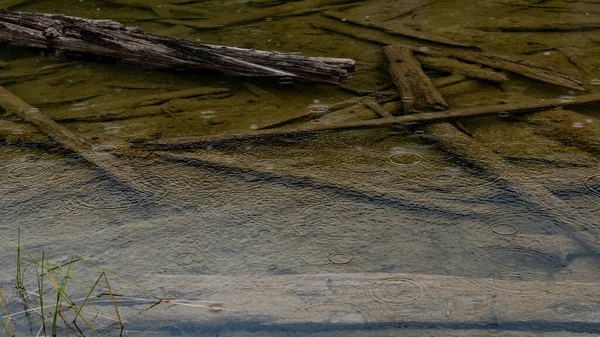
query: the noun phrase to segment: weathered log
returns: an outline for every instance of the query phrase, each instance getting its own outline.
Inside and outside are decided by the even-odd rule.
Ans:
[[[50,50],[59,50],[122,60],[136,64],[166,69],[215,70],[229,75],[262,77],[338,84],[344,81],[355,66],[355,62],[349,59],[314,57],[307,57],[298,55],[195,43],[190,41],[147,35],[140,28],[126,27],[111,20],[93,20],[59,15],[21,12],[11,12],[0,10],[0,43],[23,47]]]
[[[420,54],[435,57],[445,57],[482,65],[492,68],[506,71],[544,82],[568,88],[579,91],[586,91],[581,82],[557,71],[537,65],[533,63],[512,57],[505,56],[484,52],[451,49],[435,50],[431,48],[425,48],[405,43],[404,47],[411,50],[416,54]],[[371,29],[356,27],[351,28],[346,25],[328,20],[329,22],[320,22],[313,24],[316,28],[348,36],[358,39],[381,45],[385,45],[400,44],[397,39],[384,32]]]
[[[20,117],[27,122],[32,124],[63,147],[78,154],[84,159],[110,176],[118,182],[134,191],[145,193],[152,193],[149,185],[144,184],[144,179],[131,167],[126,165],[110,153],[94,151],[93,147],[87,142],[40,112],[38,109],[31,106],[4,88],[0,86],[0,107],[6,111]]]
[[[578,147],[589,152],[600,156],[600,120],[591,116],[587,116],[571,111],[557,108],[555,109],[541,112],[527,117],[526,121],[536,126],[536,132],[557,140],[565,144]]]
[[[212,135],[168,138],[157,141],[140,141],[134,145],[138,147],[168,149],[181,149],[201,147],[211,143],[288,135],[304,134],[325,131],[357,129],[385,127],[396,125],[429,124],[450,121],[468,117],[494,115],[501,113],[519,114],[550,109],[561,106],[565,107],[593,103],[600,103],[600,94],[576,96],[573,100],[555,99],[549,99],[538,101],[495,105],[458,109],[432,113],[426,113],[344,123],[301,126],[297,127],[277,128],[247,132],[218,134]]]
[[[403,107],[404,114],[408,114],[415,111],[435,111],[444,110],[449,107],[442,96],[433,84],[430,78],[423,72],[419,63],[414,57],[410,49],[403,48],[403,46],[391,45],[383,48],[384,53],[388,64],[388,69],[399,92]]]

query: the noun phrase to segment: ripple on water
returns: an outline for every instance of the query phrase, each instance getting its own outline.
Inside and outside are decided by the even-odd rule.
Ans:
[[[553,279],[554,275],[562,270],[565,266],[561,256],[536,249],[516,246],[511,247],[484,246],[471,249],[467,248],[472,257],[470,262],[475,273],[479,274],[479,278],[473,278],[468,280],[478,287],[494,293],[519,296],[532,296],[539,293],[539,289],[532,287],[520,287],[516,290],[513,283],[502,281],[549,281]]]
[[[358,303],[335,301],[331,301],[323,300],[323,303],[318,303],[312,304],[296,309],[293,313],[292,317],[296,318],[298,321],[315,322],[315,318],[319,317],[320,322],[325,324],[344,323],[366,323],[368,320],[364,312],[363,306]]]
[[[164,185],[160,179],[144,176],[143,180],[135,183],[139,186],[143,186],[143,190],[134,190],[110,179],[97,179],[91,183],[70,188],[68,197],[62,200],[63,206],[71,211],[75,211],[79,209],[83,211],[88,211],[123,210],[149,206],[156,203],[165,197],[167,192],[163,187]]]
[[[282,220],[284,229],[292,236],[309,237],[350,237],[366,239],[376,237],[385,230],[389,223],[389,219],[395,215],[395,212],[387,207],[377,205],[357,202],[343,198],[335,199],[325,198],[327,199],[313,200],[298,205],[297,211],[288,218]]]
[[[423,314],[426,309],[418,303],[427,290],[426,285],[421,281],[409,277],[399,276],[383,277],[368,287],[368,295],[376,304],[376,314],[384,317],[379,317],[378,321],[386,320],[400,321],[417,318]]]
[[[592,196],[600,198],[600,174],[595,174],[585,178],[584,183],[585,188]]]
[[[4,190],[24,188],[33,190],[57,188],[61,187],[65,188],[71,185],[90,180],[93,178],[93,174],[83,174],[82,168],[74,167],[63,160],[45,156],[38,157],[26,157],[16,162],[0,167],[0,179],[3,181],[0,185],[0,189]]]
[[[423,163],[424,159],[422,155],[414,153],[406,152],[399,152],[391,154],[387,158],[387,162],[392,165],[398,166],[413,165],[417,165]]]
[[[156,242],[150,242],[146,244],[147,248],[142,258],[147,271],[175,273],[195,269],[193,270],[203,271],[207,268],[220,269],[226,264],[230,262],[231,258],[227,254],[223,254],[216,243],[218,239],[204,231],[199,232],[191,226],[188,233],[174,233],[166,232],[163,234],[152,235]],[[146,236],[145,240],[153,239],[149,236]]]

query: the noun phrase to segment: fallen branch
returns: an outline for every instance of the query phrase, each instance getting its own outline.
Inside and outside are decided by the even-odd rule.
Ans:
[[[340,102],[330,105],[319,104],[310,106],[306,109],[283,120],[265,125],[258,128],[258,130],[271,129],[287,125],[294,123],[303,122],[318,118],[328,113],[335,111],[340,110],[354,106],[360,104],[364,101],[364,97],[360,99],[356,99]]]
[[[450,123],[437,123],[426,127],[430,137],[443,148],[485,169],[506,182],[523,197],[542,208],[554,217],[558,219],[561,226],[570,236],[582,244],[585,248],[600,253],[600,238],[589,232],[590,228],[595,229],[593,225],[582,219],[560,200],[544,187],[531,182],[515,167],[472,137],[467,135]],[[422,71],[418,62],[408,50],[394,46],[388,46],[383,48],[388,61],[388,69],[394,78],[399,92],[416,92],[415,101],[425,102],[421,109],[417,108],[415,112],[419,113],[426,109],[444,109],[448,106],[442,106],[436,101],[425,99],[430,95],[442,97],[433,84]],[[409,66],[401,67],[397,65],[409,64]],[[417,78],[423,79],[417,82]]]
[[[403,46],[417,54],[425,55],[435,57],[445,57],[482,65],[496,69],[510,72],[544,82],[564,87],[579,91],[586,91],[581,82],[566,75],[521,59],[489,53],[454,49],[435,50],[431,48],[417,46],[404,43]],[[385,46],[394,44],[400,45],[397,39],[384,32],[372,29],[356,27],[351,28],[347,25],[327,20],[330,22],[320,22],[313,25],[317,28]]]
[[[126,27],[111,20],[93,20],[59,15],[21,12],[11,12],[0,10],[0,43],[29,48],[64,51],[123,60],[134,64],[166,69],[214,70],[229,75],[262,77],[339,84],[345,80],[354,69],[356,63],[350,59],[315,57],[307,57],[298,55],[195,43],[183,40],[147,35],[140,28]]]
[[[37,109],[31,106],[4,88],[0,86],[0,107],[7,112],[15,115],[32,124],[63,147],[78,154],[90,163],[99,168],[120,183],[133,190],[144,193],[152,193],[148,185],[143,184],[144,179],[131,167],[125,165],[110,153],[94,151],[90,144],[70,131],[58,124],[48,117],[44,115]]]
[[[423,72],[419,63],[414,57],[410,49],[403,48],[402,46],[393,45],[382,48],[388,64],[388,69],[399,92],[402,103],[404,113],[408,114],[415,111],[427,111],[446,110],[448,106],[444,99],[427,75]]]
[[[442,123],[428,126],[428,131],[433,140],[438,143],[446,150],[461,157],[474,164],[485,169],[505,182],[522,197],[543,209],[547,213],[556,219],[559,226],[571,237],[577,241],[584,247],[594,253],[600,253],[600,238],[597,234],[597,225],[581,217],[577,213],[572,211],[572,207],[567,204],[542,185],[534,183],[528,179],[527,175],[475,139],[460,131],[450,123]]]
[[[441,112],[417,114],[361,121],[332,124],[309,125],[292,128],[277,128],[247,132],[218,134],[213,135],[169,138],[158,141],[139,141],[133,146],[153,149],[183,149],[201,147],[211,143],[242,140],[287,135],[295,135],[326,131],[374,128],[398,125],[426,124],[444,122],[469,117],[495,115],[502,113],[519,114],[544,110],[561,106],[565,107],[593,103],[600,103],[600,94],[590,94],[575,97],[571,100],[557,99],[547,99],[539,101],[495,105],[449,110]]]

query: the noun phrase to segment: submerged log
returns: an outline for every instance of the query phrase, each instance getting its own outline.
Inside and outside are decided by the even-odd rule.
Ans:
[[[190,41],[147,35],[140,28],[126,27],[116,22],[108,20],[93,20],[60,15],[20,12],[12,12],[0,10],[0,43],[23,47],[50,50],[57,50],[116,59],[139,65],[168,69],[213,70],[229,75],[277,78],[281,79],[341,84],[355,68],[355,62],[350,59],[315,57],[308,57],[291,54],[194,43]]]
[[[508,77],[491,69],[483,68],[473,64],[467,63],[454,59],[442,57],[431,57],[422,55],[417,58],[423,67],[433,70],[465,75],[464,76],[476,79],[494,82],[501,82],[508,81]]]
[[[431,336],[440,329],[443,333],[435,336],[466,336],[455,332],[464,327],[475,331],[471,336],[531,336],[549,336],[548,331],[561,331],[556,336],[570,336],[582,331],[597,333],[600,320],[600,307],[596,304],[600,293],[600,283],[502,280],[491,278],[474,278],[406,273],[338,273],[303,275],[245,275],[241,276],[209,275],[141,275],[139,287],[151,288],[158,284],[169,284],[172,290],[166,296],[185,294],[191,298],[199,298],[220,308],[219,315],[221,319],[244,326],[248,322],[257,322],[253,329],[271,331],[292,331],[303,328],[309,331],[333,331],[338,327],[344,336]],[[204,321],[214,319],[215,312],[182,305],[171,305],[168,313],[186,321]],[[161,319],[165,313],[158,308],[144,313],[139,319]],[[325,332],[313,335],[329,335]],[[411,325],[416,332],[410,333]]]
[[[440,50],[425,47],[425,48],[405,43],[404,47],[411,50],[416,54],[425,55],[435,57],[444,57],[481,65],[500,70],[503,70],[540,81],[568,88],[579,91],[586,91],[581,82],[555,70],[513,57],[506,56],[485,52],[451,49],[447,48]],[[358,39],[381,45],[386,45],[399,44],[399,39],[382,31],[354,26],[350,26],[328,20],[328,22],[320,22],[313,24],[316,28],[352,37]]]
[[[152,192],[148,185],[144,184],[144,179],[131,167],[126,165],[110,153],[94,151],[92,145],[87,142],[40,112],[38,109],[31,106],[4,88],[0,86],[0,108],[7,112],[20,117],[27,122],[32,124],[41,131],[63,147],[78,154],[84,159],[107,174],[118,182],[134,191],[151,194]]]
[[[439,112],[417,114],[361,121],[331,124],[310,125],[295,127],[284,127],[255,131],[184,137],[167,138],[157,141],[140,141],[134,145],[138,147],[168,149],[181,149],[202,147],[212,143],[288,135],[304,134],[325,131],[374,128],[401,125],[426,124],[444,122],[469,117],[495,115],[502,113],[519,114],[544,110],[562,106],[572,106],[593,103],[600,103],[600,94],[576,96],[573,100],[555,99],[549,99],[538,101],[509,104],[503,104],[450,110]]]
[[[580,216],[568,205],[545,187],[531,182],[526,174],[475,139],[460,131],[450,123],[441,123],[427,127],[432,139],[448,151],[484,169],[502,180],[522,197],[539,207],[555,219],[557,224],[571,237],[588,250],[596,254],[600,252],[600,237],[598,233],[598,225]]]
[[[446,110],[448,106],[441,94],[436,88],[429,77],[423,71],[420,64],[414,57],[411,50],[395,45],[383,47],[383,49],[388,65],[388,69],[399,92],[405,114],[417,111],[427,111]]]

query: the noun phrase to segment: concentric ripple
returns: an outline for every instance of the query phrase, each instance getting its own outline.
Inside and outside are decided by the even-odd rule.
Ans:
[[[418,317],[424,313],[425,308],[418,305],[418,301],[422,298],[426,290],[425,284],[420,281],[408,277],[398,276],[393,276],[380,279],[368,288],[369,295],[377,304],[376,309],[380,315],[389,320],[396,321],[400,321]]]
[[[592,195],[596,197],[600,198],[600,174],[596,174],[585,178],[584,183],[585,189]]]

